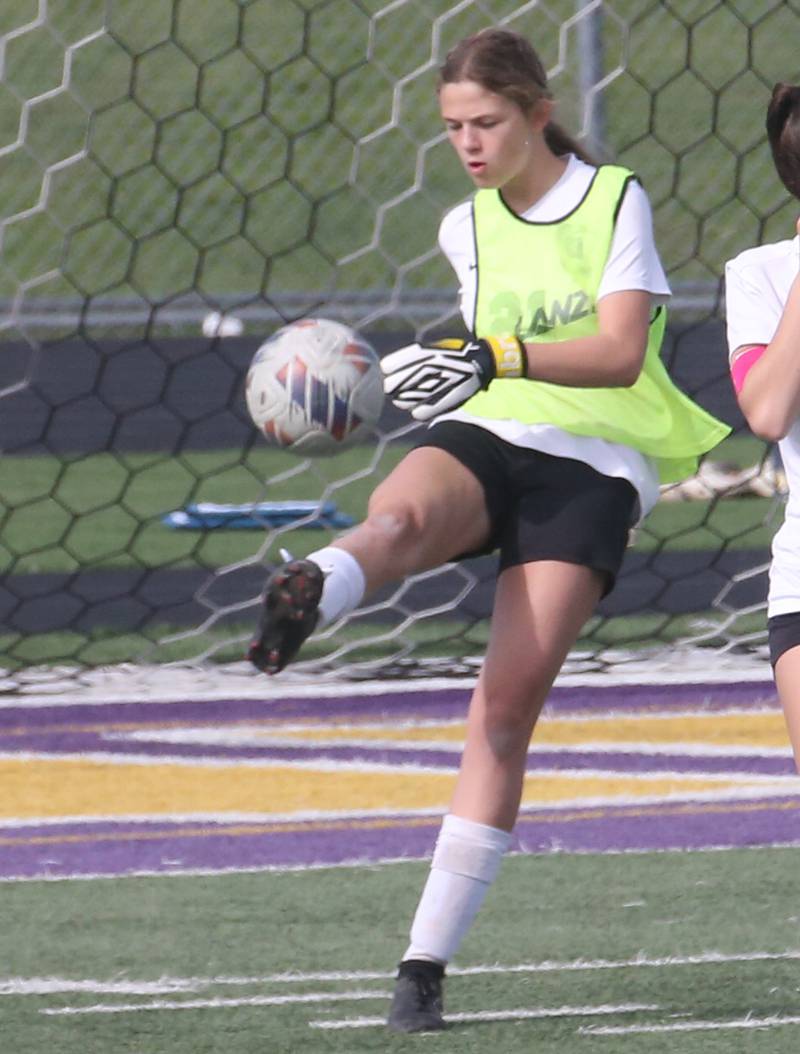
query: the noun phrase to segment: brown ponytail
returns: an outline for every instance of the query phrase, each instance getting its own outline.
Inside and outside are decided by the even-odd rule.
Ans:
[[[777,83],[773,90],[766,117],[766,128],[774,163],[778,176],[791,195],[800,200],[800,87],[784,83]]]
[[[558,124],[552,121],[545,127],[544,134],[545,142],[552,152],[558,156],[571,153],[575,154],[578,158],[589,164],[597,166],[598,162],[575,138]]]

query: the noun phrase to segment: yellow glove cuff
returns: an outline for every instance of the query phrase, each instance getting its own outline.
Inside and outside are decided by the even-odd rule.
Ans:
[[[515,335],[505,335],[501,336],[483,338],[490,348],[495,360],[497,378],[518,378],[527,376],[527,357],[525,347]]]

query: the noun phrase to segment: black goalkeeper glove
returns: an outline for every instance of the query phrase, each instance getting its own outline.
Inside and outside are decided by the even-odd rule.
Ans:
[[[525,347],[515,335],[468,340],[448,339],[425,344],[414,343],[387,355],[381,361],[384,378],[384,390],[396,407],[410,411],[415,420],[427,421],[440,414],[456,408],[480,390],[485,390],[494,378],[519,378],[527,375],[527,357]]]

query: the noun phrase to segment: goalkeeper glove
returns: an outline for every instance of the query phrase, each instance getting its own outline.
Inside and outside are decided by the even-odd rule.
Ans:
[[[396,407],[410,411],[415,420],[427,421],[440,414],[456,408],[477,392],[486,389],[494,378],[519,378],[527,375],[527,357],[525,347],[515,335],[468,340],[448,339],[426,344],[411,344],[383,357],[381,364],[384,375],[384,390]]]

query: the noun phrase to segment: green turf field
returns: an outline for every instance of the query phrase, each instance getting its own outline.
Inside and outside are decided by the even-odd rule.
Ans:
[[[796,891],[800,849],[772,849],[650,854],[522,856],[509,858],[446,983],[446,1012],[456,1019],[448,1033],[395,1038],[368,1021],[384,1015],[395,963],[404,950],[407,928],[427,865],[414,863],[296,872],[3,885],[0,1002],[4,1048],[23,1054],[107,1054],[113,1050],[152,1054],[339,1052],[435,1050],[447,1054],[478,1052],[577,1054],[583,1051],[786,1054],[796,1050],[800,1007],[797,980],[800,938]]]

